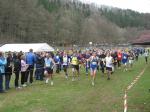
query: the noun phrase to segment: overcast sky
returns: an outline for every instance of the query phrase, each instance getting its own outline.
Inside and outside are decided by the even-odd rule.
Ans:
[[[87,3],[96,3],[102,5],[106,5],[120,8],[125,9],[131,9],[139,12],[150,13],[150,0],[79,0]]]

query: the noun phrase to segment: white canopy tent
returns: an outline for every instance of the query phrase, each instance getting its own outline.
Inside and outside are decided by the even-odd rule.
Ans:
[[[25,52],[29,52],[29,49],[33,49],[33,52],[44,52],[42,51],[49,52],[54,51],[54,48],[50,46],[46,43],[32,43],[28,44],[29,43],[25,44],[6,44],[0,47],[0,51],[3,52],[10,52],[8,51],[15,52],[21,52],[19,51]]]

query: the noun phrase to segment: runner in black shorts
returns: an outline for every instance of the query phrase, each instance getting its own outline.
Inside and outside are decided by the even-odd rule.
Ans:
[[[53,79],[52,75],[53,73],[53,69],[55,65],[55,63],[51,55],[50,54],[46,54],[45,63],[45,72],[44,73],[46,77],[46,83],[50,82],[49,81],[50,78],[51,80],[51,84],[53,87]]]
[[[78,53],[74,53],[71,60],[72,68],[73,76],[72,81],[76,80],[75,79],[75,69],[77,72],[78,78],[79,80],[79,60],[77,54]]]
[[[106,70],[112,72],[112,67],[106,67]]]
[[[53,69],[49,68],[51,67],[46,67],[45,70],[45,72],[46,70],[48,74],[53,74]]]
[[[79,65],[72,65],[72,69],[73,68],[77,71],[79,71]]]
[[[107,54],[106,59],[105,57],[106,68],[108,77],[107,80],[110,80],[110,76],[112,72],[113,62],[113,58],[110,53],[110,50]]]
[[[66,52],[64,52],[63,57],[63,62],[62,63],[64,72],[65,72],[66,79],[68,79],[68,74],[67,70],[70,62],[70,59]]]

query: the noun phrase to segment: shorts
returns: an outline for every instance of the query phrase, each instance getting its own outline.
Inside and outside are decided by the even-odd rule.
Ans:
[[[106,67],[107,72],[108,71],[112,71],[112,67]]]
[[[53,69],[49,68],[51,67],[46,67],[45,70],[48,74],[53,74]]]
[[[95,65],[91,65],[90,69],[91,67],[91,71],[93,71],[97,70],[97,67],[99,66]]]
[[[128,60],[122,60],[122,64],[127,65]]]
[[[79,65],[72,65],[72,68],[77,69],[75,70],[79,71]]]
[[[63,65],[63,68],[64,72],[67,72],[68,65]]]
[[[115,67],[117,65],[117,61],[115,61],[114,63]]]
[[[133,60],[129,60],[129,64],[133,64]]]
[[[128,62],[122,62],[124,66],[125,65],[126,67],[127,63]]]

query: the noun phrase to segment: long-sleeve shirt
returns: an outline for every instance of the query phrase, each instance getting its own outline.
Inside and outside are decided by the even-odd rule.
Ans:
[[[30,65],[34,65],[35,61],[35,54],[31,52],[29,52],[28,54],[27,52],[26,59],[26,63]]]
[[[39,56],[41,55],[36,55],[36,68],[43,68],[41,67],[45,68],[44,67],[45,62],[44,57]]]
[[[1,74],[5,73],[5,65],[7,64],[7,60],[3,57],[0,57],[0,74],[3,73]]]
[[[25,72],[26,71],[28,66],[24,60],[21,60],[21,72]]]
[[[20,71],[21,69],[21,60],[19,59],[14,59],[14,72]]]

